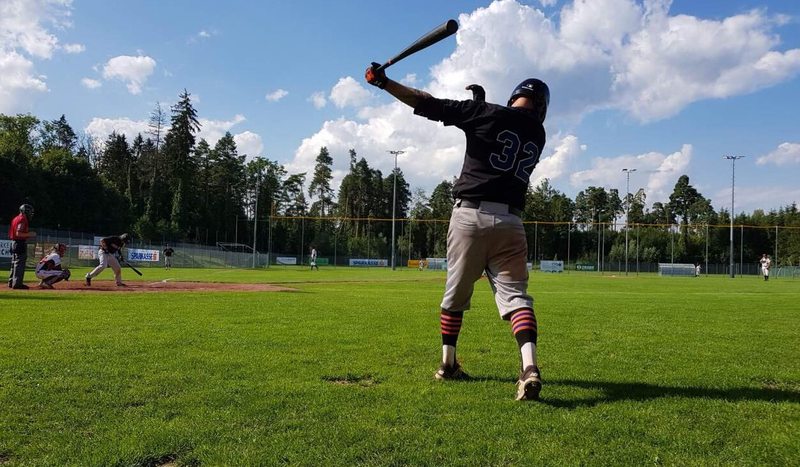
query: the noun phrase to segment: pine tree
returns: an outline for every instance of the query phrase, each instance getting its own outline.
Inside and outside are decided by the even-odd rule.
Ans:
[[[326,147],[322,147],[316,159],[316,163],[313,176],[309,186],[308,193],[311,198],[316,198],[316,201],[312,204],[311,211],[313,215],[318,215],[324,217],[330,212],[333,202],[333,191],[330,186],[332,178],[332,168],[333,160]]]

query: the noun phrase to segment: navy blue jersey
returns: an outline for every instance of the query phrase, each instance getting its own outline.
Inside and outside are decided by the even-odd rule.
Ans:
[[[118,236],[110,236],[102,239],[100,243],[100,249],[107,253],[114,254],[124,247],[124,243],[122,239]]]
[[[545,132],[543,126],[532,112],[524,109],[471,100],[459,101],[445,99],[427,98],[414,109],[416,114],[463,129],[466,136],[466,153],[461,173],[454,187],[454,197],[462,199],[505,203],[515,208],[523,210],[530,176],[538,161],[545,143]]]

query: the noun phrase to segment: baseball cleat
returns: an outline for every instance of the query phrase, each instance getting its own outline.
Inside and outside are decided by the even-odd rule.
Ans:
[[[470,376],[464,372],[461,366],[457,361],[453,366],[448,366],[442,363],[437,371],[434,375],[434,378],[439,381],[458,380],[466,380],[470,379]]]
[[[117,287],[127,287],[127,284],[123,283],[122,284],[121,282],[116,284]]]
[[[91,277],[87,274],[85,277],[85,285],[87,286],[91,286]]]
[[[539,400],[539,395],[542,388],[542,383],[539,370],[537,366],[529,366],[523,372],[517,383],[517,391],[515,400]]]
[[[53,289],[55,288],[51,285],[43,281],[42,280],[39,284],[39,288],[42,289]]]

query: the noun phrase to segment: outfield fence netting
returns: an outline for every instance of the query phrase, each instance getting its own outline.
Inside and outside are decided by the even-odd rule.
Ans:
[[[365,219],[274,216],[257,221],[238,219],[227,232],[196,233],[194,242],[134,240],[128,247],[129,260],[138,267],[164,267],[163,251],[167,245],[173,247],[172,268],[260,268],[308,265],[312,246],[317,252],[317,266],[391,267],[393,256],[395,266],[419,268],[419,263],[439,266],[446,253],[448,221],[443,219],[396,219],[392,229],[392,219]],[[539,270],[543,261],[562,261],[564,272],[615,274],[659,273],[659,263],[700,265],[700,275],[716,274],[733,275],[757,275],[761,273],[759,261],[763,253],[771,256],[773,277],[800,278],[800,226],[691,225],[551,222],[524,222],[528,245],[528,257],[532,270]],[[57,242],[69,245],[64,264],[71,267],[94,265],[98,239],[111,233],[106,232],[88,233],[42,228],[37,228],[37,238],[28,244],[28,263],[31,267]],[[0,267],[8,268],[10,264],[10,244],[6,226],[0,226]]]

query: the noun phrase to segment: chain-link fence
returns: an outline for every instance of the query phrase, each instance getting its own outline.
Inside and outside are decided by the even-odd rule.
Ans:
[[[525,222],[529,260],[533,269],[538,270],[542,261],[563,260],[565,271],[625,274],[658,272],[658,263],[678,263],[699,265],[702,274],[730,274],[732,267],[734,275],[756,275],[760,273],[759,259],[765,253],[771,256],[774,276],[800,277],[800,227],[784,226],[698,225],[687,226],[604,223],[585,224],[577,223]],[[448,221],[439,219],[397,219],[394,225],[395,239],[392,243],[392,219],[348,218],[275,217],[258,221],[255,237],[237,233],[235,241],[205,245],[190,243],[168,243],[175,250],[172,267],[241,268],[261,268],[279,265],[308,265],[311,248],[317,249],[317,265],[388,267],[392,265],[392,256],[397,267],[417,266],[420,259],[446,257]],[[96,251],[99,235],[39,228],[35,241],[29,242],[29,265],[33,266],[57,241],[69,246],[65,261],[66,266],[94,266],[91,251]],[[141,251],[131,262],[140,267],[163,267],[165,243],[151,243],[134,240],[126,249]],[[0,266],[9,267],[10,255],[0,244]],[[3,233],[8,231],[8,226],[1,226]]]

